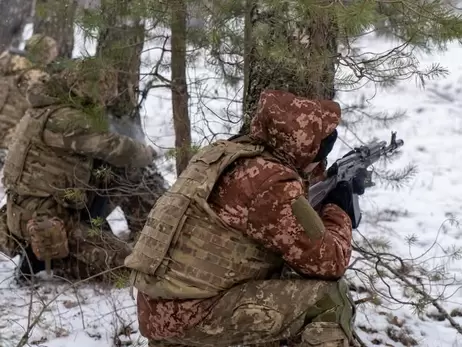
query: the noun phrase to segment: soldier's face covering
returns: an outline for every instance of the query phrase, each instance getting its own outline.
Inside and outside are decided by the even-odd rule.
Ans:
[[[337,139],[337,130],[335,129],[332,133],[321,141],[320,147],[318,152],[312,163],[308,164],[305,168],[301,173],[302,178],[306,179],[309,184],[313,184],[320,180],[324,180],[326,172],[327,164],[327,157],[332,150],[335,143]]]
[[[338,134],[336,128],[332,133],[321,141],[320,147],[318,152],[316,156],[313,161],[313,162],[317,163],[322,161],[326,159],[329,154],[332,150],[337,139]]]

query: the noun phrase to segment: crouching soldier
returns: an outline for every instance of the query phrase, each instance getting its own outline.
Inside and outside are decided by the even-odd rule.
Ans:
[[[29,107],[26,97],[26,89],[28,84],[35,79],[40,79],[42,76],[41,68],[53,62],[57,57],[58,53],[56,41],[49,37],[41,35],[33,35],[30,39],[26,40],[25,52],[14,52],[6,51],[0,54],[0,150],[7,150],[12,138],[16,126]]]
[[[126,266],[132,269],[131,282],[137,289],[138,316],[141,333],[150,340],[150,346],[222,346],[267,344],[284,342],[292,346],[344,347],[353,341],[352,332],[354,309],[346,283],[342,278],[350,261],[352,232],[352,192],[349,185],[340,184],[328,195],[319,211],[314,211],[306,200],[306,179],[325,160],[337,137],[336,129],[340,120],[340,109],[337,103],[329,100],[318,101],[302,98],[286,92],[269,90],[262,93],[249,135],[228,141],[219,141],[200,150],[192,159],[171,189],[160,198],[152,210],[133,252],[125,261]],[[282,279],[278,275],[284,263],[297,271],[303,277]],[[306,218],[298,220],[294,211],[295,206],[303,210]],[[311,238],[315,233],[322,233],[322,238]]]
[[[20,121],[6,159],[3,177],[4,185],[7,191],[7,230],[3,232],[5,243],[1,246],[6,254],[13,256],[22,249],[26,250],[28,258],[19,269],[29,277],[48,266],[57,275],[72,279],[79,279],[102,275],[113,278],[127,273],[122,264],[132,247],[110,232],[81,221],[82,212],[88,209],[95,195],[92,187],[97,186],[98,172],[95,167],[95,161],[104,162],[117,167],[144,167],[152,163],[155,153],[151,147],[140,144],[128,137],[110,132],[104,122],[105,109],[117,98],[117,83],[114,71],[103,69],[92,59],[83,59],[74,63],[55,75],[43,77],[40,81],[30,84],[27,89],[27,97],[31,107]]]

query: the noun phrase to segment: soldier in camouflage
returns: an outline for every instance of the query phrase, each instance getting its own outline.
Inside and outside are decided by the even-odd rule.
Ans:
[[[100,69],[91,58],[79,61],[57,74],[29,84],[27,90],[27,97],[31,107],[19,123],[5,162],[3,179],[7,194],[7,228],[2,247],[4,252],[13,257],[19,248],[26,248],[29,257],[35,257],[32,272],[43,269],[43,263],[50,262],[55,274],[72,279],[88,278],[106,273],[102,278],[119,278],[124,275],[123,262],[132,247],[110,233],[82,222],[82,218],[95,195],[94,188],[99,178],[96,162],[104,162],[117,167],[145,167],[154,161],[154,150],[127,137],[109,132],[104,123],[104,110],[117,96],[116,73]]]
[[[29,83],[34,80],[39,80],[43,77],[43,73],[40,69],[41,66],[47,65],[54,61],[58,55],[57,42],[53,39],[43,35],[34,35],[26,41],[24,56],[6,51],[0,55],[0,150],[7,150],[12,138],[15,127],[19,121],[24,115],[29,105],[26,99],[26,88]]]
[[[137,299],[140,332],[150,340],[150,346],[196,346],[275,345],[333,347],[345,347],[354,342],[352,329],[355,309],[345,282],[342,278],[350,260],[352,232],[351,212],[352,204],[352,187],[340,183],[327,197],[319,211],[314,211],[306,199],[306,188],[312,175],[318,180],[323,178],[320,170],[337,137],[336,129],[340,120],[339,104],[329,100],[314,101],[285,92],[268,90],[262,93],[249,135],[215,143],[200,150],[167,193],[160,198],[152,210],[131,255],[124,262],[132,271],[130,282],[138,290]],[[296,278],[281,278],[281,268],[287,265],[301,275]],[[296,218],[301,215],[309,216],[302,221]],[[312,238],[320,231],[323,237]]]

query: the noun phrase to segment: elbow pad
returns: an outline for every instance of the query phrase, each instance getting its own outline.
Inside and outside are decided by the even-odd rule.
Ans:
[[[322,238],[325,231],[324,225],[319,215],[313,208],[305,197],[301,194],[292,204],[292,211],[297,220],[301,225],[310,238],[314,240]]]

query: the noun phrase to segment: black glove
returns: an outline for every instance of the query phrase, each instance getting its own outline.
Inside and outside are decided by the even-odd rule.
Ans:
[[[353,229],[356,229],[358,227],[361,220],[361,215],[360,215],[357,223],[354,213],[353,198],[353,187],[347,182],[343,181],[338,183],[336,187],[329,193],[323,201],[324,205],[331,203],[336,205],[340,207],[350,218],[352,225]]]
[[[352,194],[353,194],[351,185],[347,182],[343,181],[338,183],[336,187],[331,191],[327,195],[323,202],[325,205],[330,203],[334,204],[338,206],[348,214],[352,218],[348,211],[353,211],[353,207]]]
[[[365,188],[367,176],[367,170],[365,169],[360,169],[356,176],[353,178],[352,183],[352,187],[353,193],[359,195],[363,195],[365,191]]]

